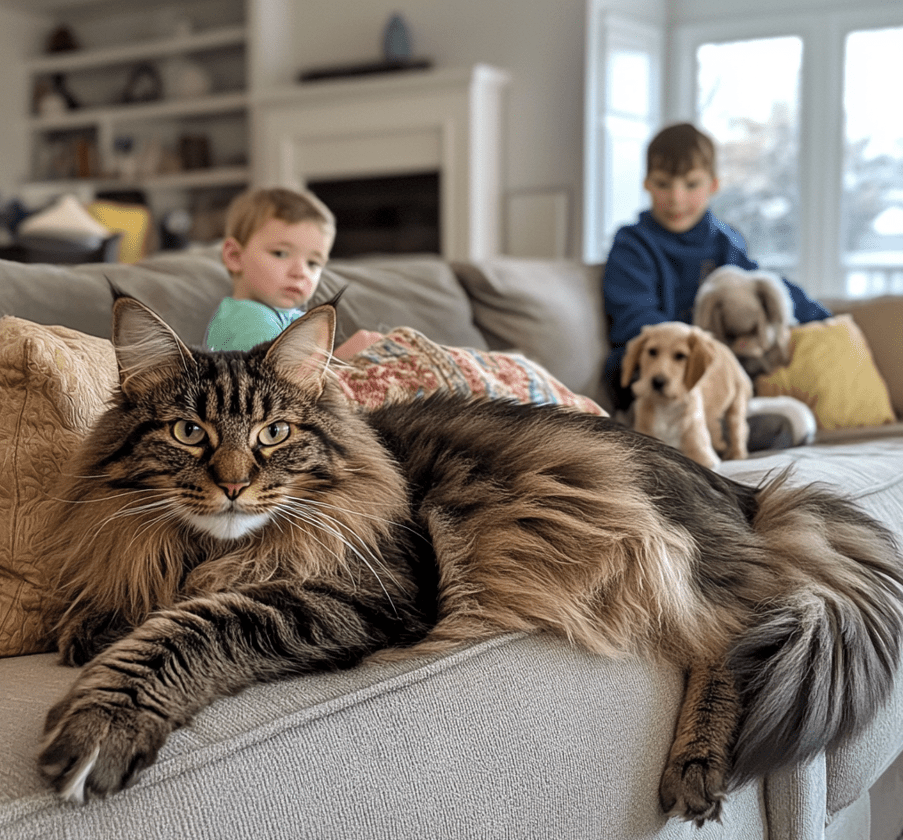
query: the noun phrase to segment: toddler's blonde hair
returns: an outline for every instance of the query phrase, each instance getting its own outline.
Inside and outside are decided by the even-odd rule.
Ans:
[[[274,218],[290,224],[309,220],[320,226],[323,233],[331,238],[335,238],[336,226],[335,217],[326,205],[310,191],[298,191],[281,188],[262,188],[249,190],[237,196],[228,207],[225,226],[225,236],[234,238],[243,247],[255,232],[268,221]]]

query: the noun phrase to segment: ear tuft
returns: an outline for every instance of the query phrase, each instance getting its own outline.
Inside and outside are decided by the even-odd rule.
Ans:
[[[317,397],[323,390],[334,343],[336,323],[335,310],[331,304],[323,304],[312,309],[285,329],[274,341],[267,353],[266,360],[273,365],[278,374],[301,387],[314,391]]]
[[[170,327],[155,313],[138,300],[128,295],[121,294],[115,298],[113,306],[112,340],[117,359],[121,389],[126,396],[135,397],[145,393],[168,377],[176,374],[193,360],[191,352]]]

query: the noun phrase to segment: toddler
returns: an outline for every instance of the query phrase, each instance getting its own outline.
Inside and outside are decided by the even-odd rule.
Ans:
[[[336,227],[334,216],[325,204],[311,193],[273,188],[247,191],[233,201],[227,213],[225,239],[222,248],[222,259],[233,280],[233,294],[223,299],[207,327],[204,345],[211,350],[249,350],[256,345],[273,339],[287,326],[303,314],[305,306],[315,293],[334,240]],[[377,332],[359,331],[334,351],[338,358],[346,360],[381,337]]]

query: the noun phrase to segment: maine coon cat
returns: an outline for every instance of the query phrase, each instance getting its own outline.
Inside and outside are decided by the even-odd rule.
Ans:
[[[698,822],[718,817],[725,792],[780,766],[806,759],[864,727],[887,696],[900,655],[903,575],[893,538],[882,526],[828,490],[791,486],[784,476],[750,488],[703,468],[672,448],[599,417],[553,408],[441,395],[364,412],[349,406],[329,371],[336,313],[329,304],[315,309],[272,342],[246,353],[213,354],[187,348],[154,312],[122,295],[114,303],[113,335],[121,381],[112,403],[66,469],[58,518],[48,530],[60,574],[55,637],[64,662],[87,665],[47,719],[41,769],[65,798],[79,802],[121,790],[153,761],[167,737],[209,703],[260,681],[355,665],[372,656],[415,656],[508,631],[550,630],[605,656],[631,650],[672,661],[687,671],[686,694],[659,793],[664,811]]]

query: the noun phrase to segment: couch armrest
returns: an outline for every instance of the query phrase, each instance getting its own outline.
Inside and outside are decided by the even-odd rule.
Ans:
[[[849,313],[863,332],[870,347],[877,367],[887,385],[893,407],[898,419],[903,419],[903,334],[903,295],[887,295],[864,300],[827,300],[823,302],[836,314]]]

